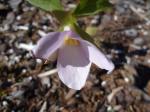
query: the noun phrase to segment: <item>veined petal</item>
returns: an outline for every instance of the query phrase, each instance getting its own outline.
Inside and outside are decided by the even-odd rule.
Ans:
[[[89,56],[90,61],[97,65],[99,67],[103,69],[108,70],[107,74],[108,72],[108,74],[112,72],[114,68],[114,65],[111,60],[108,59],[99,49],[89,42],[84,40],[83,40],[80,42],[82,46],[86,51],[87,53],[86,54],[88,58]],[[88,52],[87,49],[86,48],[88,48]]]
[[[68,86],[68,87],[76,90],[80,90],[85,84],[87,77],[88,76],[91,64],[89,60],[86,57],[82,48],[80,47],[82,46],[63,46],[63,47],[59,49],[58,55],[57,66],[58,70],[58,74],[63,83]]]
[[[49,57],[62,45],[64,41],[64,37],[66,36],[67,32],[50,32],[52,33],[48,33],[45,37],[43,37],[38,41],[37,45],[33,51],[34,56],[37,58],[48,60]]]

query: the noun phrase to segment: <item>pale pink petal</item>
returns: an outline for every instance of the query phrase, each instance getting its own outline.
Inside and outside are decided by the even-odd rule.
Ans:
[[[45,37],[42,37],[38,42],[36,47],[35,48],[34,50],[33,48],[33,53],[36,58],[45,59],[47,60],[63,43],[64,42],[64,38],[68,32],[50,32],[52,33],[48,33]]]
[[[82,39],[79,35],[72,31],[69,31],[68,36],[69,34],[70,38],[73,38],[79,40],[81,44],[83,50],[84,50],[86,57],[90,59],[90,61],[97,65],[99,67],[103,69],[105,69],[109,71],[107,72],[108,74],[111,73],[114,68],[114,65],[111,60],[110,60],[96,47],[91,43],[87,41]]]
[[[108,74],[112,72],[114,68],[114,65],[111,60],[108,59],[99,49],[89,42],[84,40],[80,41],[81,44],[83,49],[86,49],[83,51],[86,51],[86,55],[90,60],[92,62],[98,66],[99,67],[103,69],[108,70],[107,74],[108,72]],[[87,49],[88,47],[88,51]]]
[[[64,46],[59,50],[58,55],[57,67],[58,69],[58,74],[63,83],[68,86],[68,87],[76,90],[80,90],[85,84],[87,77],[88,76],[91,64],[89,60],[86,57],[84,53],[84,52],[80,46]]]

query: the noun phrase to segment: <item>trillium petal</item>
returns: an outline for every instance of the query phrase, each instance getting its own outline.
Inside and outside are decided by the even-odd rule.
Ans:
[[[91,64],[89,60],[86,57],[84,53],[84,52],[80,46],[64,46],[59,50],[58,55],[57,67],[58,69],[58,74],[63,83],[68,86],[68,87],[76,90],[80,90],[85,84],[87,77],[88,76]]]
[[[89,56],[90,61],[97,65],[99,67],[103,69],[104,69],[108,70],[108,74],[113,71],[114,67],[114,65],[111,60],[108,59],[99,49],[89,42],[84,40],[82,40],[81,43],[84,49],[85,47],[85,50],[87,46],[88,50],[88,53],[85,55]]]
[[[59,47],[63,44],[65,35],[68,33],[66,32],[50,32],[52,33],[48,33],[45,37],[42,37],[38,42],[36,47],[35,48],[34,50],[33,48],[33,53],[36,58],[46,59],[47,60]]]

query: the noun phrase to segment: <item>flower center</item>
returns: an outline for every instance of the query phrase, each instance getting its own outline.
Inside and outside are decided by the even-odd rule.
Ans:
[[[73,39],[74,38],[65,37],[64,41],[65,45],[76,46],[80,45],[80,44],[79,40]]]

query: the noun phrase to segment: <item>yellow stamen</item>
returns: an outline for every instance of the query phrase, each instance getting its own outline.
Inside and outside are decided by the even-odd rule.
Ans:
[[[79,40],[74,39],[72,38],[66,37],[64,40],[65,45],[76,46],[80,45],[80,44]]]

